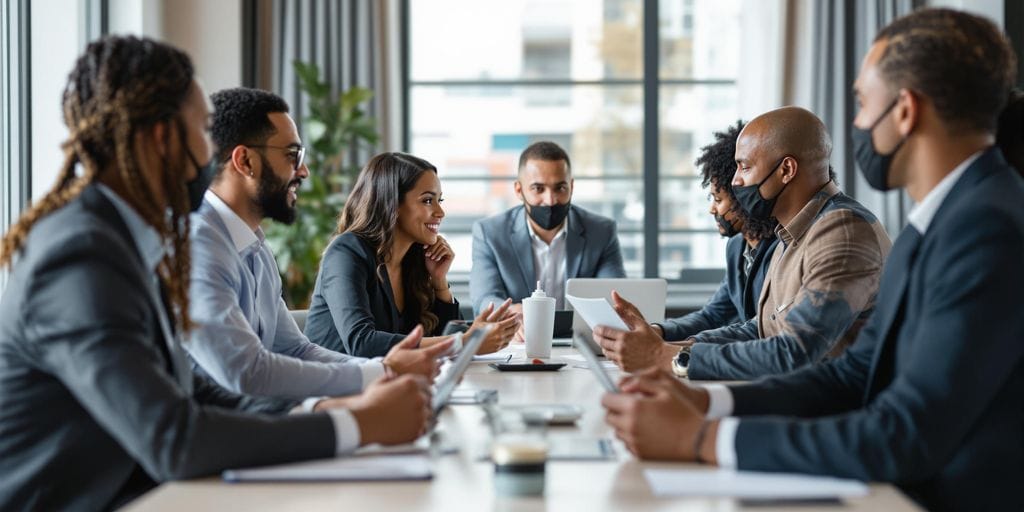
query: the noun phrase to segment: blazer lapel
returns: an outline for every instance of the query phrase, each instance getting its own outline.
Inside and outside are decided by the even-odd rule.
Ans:
[[[877,296],[879,300],[873,313],[878,319],[876,334],[878,342],[871,362],[864,398],[865,404],[874,396],[880,383],[875,381],[880,378],[880,365],[889,363],[881,360],[887,344],[895,343],[895,339],[890,339],[890,331],[903,305],[909,277],[922,236],[913,226],[908,225],[899,236],[888,258],[881,278],[882,288]]]
[[[145,286],[155,277],[145,268],[144,263],[129,229],[113,204],[95,187],[90,186],[84,189],[81,196],[85,206],[114,228],[127,246],[131,254],[137,276],[145,288],[162,334],[164,354],[168,360],[168,367],[183,389],[190,393],[192,389],[192,375],[187,358],[175,335],[170,323],[171,311],[159,295],[159,290],[154,290],[152,286]]]
[[[864,398],[866,404],[885,382],[879,381],[879,365],[890,363],[882,359],[886,350],[892,350],[887,345],[895,343],[896,339],[890,339],[890,332],[903,304],[910,273],[919,247],[924,235],[911,225],[907,225],[895,243],[886,263],[881,279],[882,287],[878,295],[878,303],[870,321],[874,321],[874,316],[878,316],[878,324],[876,332],[879,341],[873,356]],[[999,148],[990,147],[972,163],[949,192],[932,219],[930,229],[934,229],[950,211],[954,210],[959,201],[970,200],[970,194],[965,192],[991,173],[993,169],[1008,166]]]
[[[586,245],[585,230],[581,219],[574,208],[570,207],[570,213],[568,221],[566,237],[566,279],[574,278],[578,277]]]
[[[511,254],[522,254],[526,257],[520,257],[514,258],[517,262],[521,273],[524,290],[534,290],[536,283],[533,256],[532,244],[526,224],[525,209],[521,205],[513,216],[513,220],[510,227]],[[525,248],[525,254],[520,248]]]

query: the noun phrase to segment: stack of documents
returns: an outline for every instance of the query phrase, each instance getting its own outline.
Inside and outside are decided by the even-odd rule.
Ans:
[[[721,469],[717,470],[697,469],[646,469],[644,475],[654,495],[661,497],[728,497],[750,499],[813,499],[855,497],[868,495],[868,488],[864,483],[854,480],[796,474],[751,472]]]
[[[429,455],[375,455],[344,457],[245,469],[225,470],[222,476],[226,482],[274,482],[303,481],[375,481],[426,480],[432,478],[433,473]]]

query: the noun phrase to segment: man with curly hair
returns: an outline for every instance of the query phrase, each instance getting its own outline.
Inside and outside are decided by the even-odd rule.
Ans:
[[[696,164],[700,169],[703,187],[709,189],[710,213],[715,219],[720,234],[728,238],[726,273],[718,290],[702,308],[684,316],[653,325],[654,329],[665,341],[683,340],[702,331],[749,320],[757,315],[757,303],[773,251],[777,243],[774,231],[776,222],[752,219],[739,207],[731,186],[736,167],[734,157],[736,140],[745,125],[744,121],[738,121],[723,132],[715,132],[715,142],[702,148]]]

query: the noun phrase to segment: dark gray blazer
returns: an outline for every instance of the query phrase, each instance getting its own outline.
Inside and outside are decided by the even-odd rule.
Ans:
[[[734,414],[742,416],[735,440],[739,469],[800,472],[895,483],[927,508],[938,510],[1024,510],[1024,317],[1020,290],[1024,284],[1024,183],[997,149],[989,149],[966,170],[939,208],[923,237],[909,225],[897,240],[885,266],[875,311],[854,344],[837,359],[748,385],[733,386]]]
[[[145,269],[128,229],[112,203],[93,185],[70,203],[42,220],[33,228],[0,301],[0,465],[0,510],[96,510],[116,507],[162,481],[215,474],[226,468],[278,463],[334,455],[335,433],[330,418],[324,414],[275,417],[252,412],[280,413],[294,402],[242,397],[192,376],[187,365],[172,362],[184,359],[177,339],[167,340],[158,322],[159,299],[146,288],[153,276]]]
[[[397,308],[388,274],[382,271],[382,279],[378,279],[375,247],[353,233],[348,232],[335,237],[325,250],[316,280],[304,331],[309,340],[318,345],[346,354],[363,357],[385,356],[391,348],[402,340],[421,320],[419,312],[410,307],[400,312]],[[434,299],[430,311],[438,317],[438,322],[433,331],[424,334],[428,336],[441,335],[448,321],[461,318],[458,301],[447,303]],[[423,249],[415,243],[406,257],[422,257]]]
[[[531,240],[525,217],[525,208],[520,205],[497,215],[475,222],[472,229],[473,237],[472,249],[473,257],[470,279],[470,291],[472,306],[477,313],[491,301],[496,305],[511,297],[515,303],[530,295],[536,286],[536,282]],[[625,278],[623,261],[614,220],[592,213],[574,205],[570,207],[566,240],[566,278]]]

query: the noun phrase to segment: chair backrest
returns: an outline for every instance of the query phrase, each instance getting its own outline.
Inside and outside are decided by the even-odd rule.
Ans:
[[[680,271],[679,280],[688,283],[720,283],[725,276],[725,268],[684,268]]]
[[[308,313],[308,310],[291,310],[290,312],[293,319],[298,326],[300,331],[304,330],[305,325]]]

